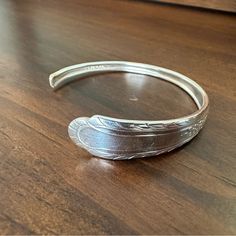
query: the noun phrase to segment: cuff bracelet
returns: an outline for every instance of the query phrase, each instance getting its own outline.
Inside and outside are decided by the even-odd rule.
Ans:
[[[208,111],[209,103],[208,97],[206,93],[197,83],[185,76],[177,72],[157,66],[147,64],[123,61],[102,61],[98,62],[92,62],[75,65],[64,68],[54,73],[49,76],[49,83],[52,88],[56,89],[74,80],[85,76],[108,72],[127,72],[151,76],[171,83],[183,89],[193,100],[196,104],[198,109],[192,114],[175,119],[163,120],[134,120],[120,119],[99,115],[95,115],[91,117],[79,117],[75,119],[69,124],[68,131],[70,138],[79,146],[85,149],[90,153],[95,156],[107,159],[119,160],[153,156],[170,151],[186,143],[196,136],[203,126],[206,120]]]

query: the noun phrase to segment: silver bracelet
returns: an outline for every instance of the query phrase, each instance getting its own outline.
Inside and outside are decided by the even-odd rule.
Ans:
[[[169,82],[176,85],[188,93],[197,105],[198,110],[192,114],[176,119],[151,121],[149,120],[132,120],[120,119],[99,115],[95,115],[90,118],[84,117],[80,117],[75,119],[69,124],[68,131],[70,137],[76,144],[85,149],[93,155],[99,157],[107,159],[120,160],[152,156],[171,151],[189,141],[196,136],[205,123],[207,117],[209,102],[207,94],[197,83],[185,76],[174,71],[153,65],[122,61],[103,61],[99,62],[92,62],[75,65],[64,68],[50,75],[49,80],[51,87],[56,89],[69,82],[88,75],[97,74],[104,72],[127,72],[146,75],[158,78]]]

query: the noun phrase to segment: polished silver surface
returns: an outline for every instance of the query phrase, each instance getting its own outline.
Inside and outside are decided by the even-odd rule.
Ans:
[[[101,115],[95,115],[90,118],[84,117],[80,117],[73,120],[68,127],[68,132],[70,137],[76,144],[85,149],[93,155],[103,158],[117,160],[137,158],[156,155],[170,151],[180,146],[189,141],[196,136],[205,123],[207,116],[209,103],[207,94],[196,82],[181,74],[168,69],[152,65],[132,62],[120,61],[103,61],[99,62],[92,62],[75,65],[64,68],[50,75],[49,80],[51,87],[56,89],[78,78],[94,74],[117,71],[134,73],[152,76],[169,82],[176,85],[188,93],[197,105],[198,110],[192,114],[176,119],[151,121],[149,120],[134,120],[118,119],[110,117],[106,117]]]

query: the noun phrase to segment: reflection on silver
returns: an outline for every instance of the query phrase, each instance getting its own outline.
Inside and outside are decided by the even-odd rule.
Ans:
[[[105,72],[114,72],[114,71],[135,73],[140,74],[147,75],[159,78],[174,84],[181,88],[190,95],[198,107],[197,111],[190,115],[176,119],[152,121],[146,120],[134,120],[118,119],[99,115],[95,115],[90,118],[83,117],[77,118],[71,122],[68,128],[69,135],[76,144],[90,152],[92,155],[108,159],[119,160],[137,158],[156,155],[170,151],[180,146],[189,141],[196,136],[205,123],[208,111],[209,104],[208,97],[204,90],[195,82],[182,74],[160,67],[147,64],[121,61],[103,61],[99,62],[92,62],[80,64],[64,68],[50,75],[49,80],[51,87],[56,89],[69,82],[78,78],[93,74]]]

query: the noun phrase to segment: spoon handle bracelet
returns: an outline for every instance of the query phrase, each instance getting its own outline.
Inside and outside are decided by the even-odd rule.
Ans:
[[[69,124],[68,131],[70,138],[79,146],[85,149],[90,153],[95,156],[107,159],[119,160],[153,156],[170,151],[180,146],[189,141],[196,136],[203,126],[207,117],[209,105],[208,97],[205,91],[195,82],[189,78],[177,72],[157,66],[147,64],[123,61],[100,61],[98,62],[91,62],[74,65],[62,69],[54,73],[49,76],[49,83],[52,88],[57,89],[70,82],[79,78],[91,75],[107,72],[126,72],[151,76],[171,83],[183,89],[193,100],[196,104],[198,109],[194,113],[180,118],[164,120],[134,120],[120,119],[99,115],[95,115],[91,117],[80,117],[75,119]]]

